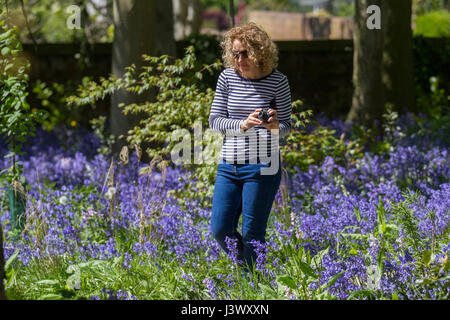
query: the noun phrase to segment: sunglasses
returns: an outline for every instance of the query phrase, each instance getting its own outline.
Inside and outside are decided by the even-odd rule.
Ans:
[[[238,59],[241,55],[242,57],[243,58],[248,58],[248,54],[247,50],[242,50],[244,51],[232,51],[233,54],[235,59]]]

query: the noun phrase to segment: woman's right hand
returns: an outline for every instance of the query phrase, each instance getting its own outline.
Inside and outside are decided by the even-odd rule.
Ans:
[[[254,111],[254,112],[250,114],[246,120],[244,120],[244,125],[248,128],[250,128],[254,126],[263,124],[263,120],[262,122],[258,117],[260,111],[262,111],[262,108],[259,108]]]

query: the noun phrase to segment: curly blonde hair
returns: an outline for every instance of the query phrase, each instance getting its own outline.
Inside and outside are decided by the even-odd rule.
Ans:
[[[223,51],[222,56],[225,68],[231,68],[238,70],[235,58],[232,52],[234,40],[238,40],[247,48],[248,54],[248,58],[263,72],[270,72],[278,66],[278,48],[263,28],[252,22],[232,28],[226,33],[221,45]]]

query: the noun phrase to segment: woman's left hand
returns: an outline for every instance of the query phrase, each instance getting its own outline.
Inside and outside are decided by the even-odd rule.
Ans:
[[[267,123],[263,122],[263,124],[269,131],[273,129],[279,129],[279,122],[277,116],[277,111],[274,109],[270,109],[268,110],[271,117],[269,118]]]

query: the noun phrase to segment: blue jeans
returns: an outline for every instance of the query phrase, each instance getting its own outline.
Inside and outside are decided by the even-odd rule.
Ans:
[[[237,239],[237,259],[243,262],[241,265],[247,270],[252,270],[255,261],[257,257],[250,242],[253,240],[257,240],[264,244],[267,223],[274,199],[280,185],[281,177],[281,167],[272,175],[262,175],[260,171],[262,167],[269,167],[271,164],[231,164],[221,161],[218,166],[212,205],[211,230],[213,236],[225,252],[229,253],[225,241],[226,237]],[[237,230],[238,221],[242,212],[242,236]]]

